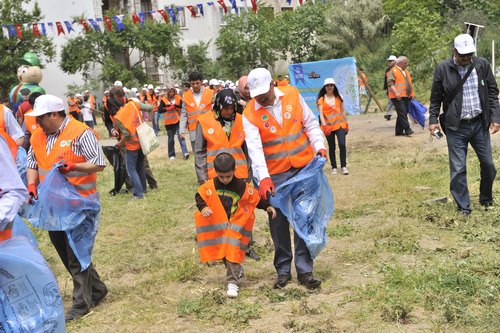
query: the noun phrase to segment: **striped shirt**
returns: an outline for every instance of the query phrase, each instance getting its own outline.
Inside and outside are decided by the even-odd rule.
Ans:
[[[75,155],[84,157],[87,162],[100,166],[105,166],[106,164],[103,152],[101,147],[99,144],[95,135],[90,128],[81,133],[83,134],[72,141],[72,150]],[[70,117],[66,117],[58,130],[53,134],[47,134],[46,152],[49,154],[55,142],[70,120]],[[38,169],[38,164],[35,158],[32,147],[29,148],[27,159],[27,167],[31,169]]]
[[[481,114],[482,112],[479,94],[478,76],[475,67],[471,72],[469,76],[463,85],[463,99],[462,104],[461,119],[471,119],[475,118]],[[461,67],[463,66],[457,66],[459,74],[462,80],[470,66],[474,66],[472,62],[469,66]]]

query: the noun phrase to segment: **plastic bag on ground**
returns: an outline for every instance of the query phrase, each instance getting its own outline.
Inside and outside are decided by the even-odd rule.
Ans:
[[[121,189],[127,178],[126,166],[119,148],[112,146],[103,146],[102,148],[105,155],[108,160],[113,167],[114,175],[114,188],[110,191],[113,195],[119,193]]]
[[[88,196],[81,196],[75,189],[58,170],[56,166],[50,170],[38,189],[38,200],[34,200],[34,204],[26,204],[21,215],[29,220],[34,227],[44,230],[55,231],[65,231],[68,237],[70,245],[72,249],[79,261],[83,270],[87,268],[91,262],[93,246],[99,222],[100,214],[100,196],[97,192]]]
[[[287,218],[298,235],[304,240],[312,258],[314,259],[326,245],[327,241],[326,229],[334,210],[334,202],[333,193],[322,170],[327,159],[317,156],[294,177],[290,179],[276,188],[275,195],[271,197],[271,204],[275,207],[280,209]]]
[[[0,243],[0,332],[13,333],[25,333],[65,332],[64,310],[56,279],[39,251],[24,236],[16,236]]]

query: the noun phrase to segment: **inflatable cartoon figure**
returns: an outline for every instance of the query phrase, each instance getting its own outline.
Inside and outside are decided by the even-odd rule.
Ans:
[[[40,64],[37,54],[30,52],[26,52],[20,61],[22,65],[18,68],[17,73],[18,78],[20,83],[12,88],[9,95],[10,99],[11,109],[17,113],[18,106],[24,101],[20,92],[21,89],[26,88],[30,90],[30,93],[39,92],[45,95],[45,90],[38,85],[42,79],[42,72],[40,68]]]

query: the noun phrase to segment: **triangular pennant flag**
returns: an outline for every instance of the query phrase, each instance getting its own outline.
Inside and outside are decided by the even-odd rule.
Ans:
[[[165,11],[166,10],[160,9],[159,8],[158,12],[162,17],[166,24],[167,22],[168,24],[169,19],[168,21],[168,17]]]
[[[7,38],[8,39],[10,39],[9,35],[9,31],[7,26],[6,25],[2,25],[2,30],[3,36]]]
[[[299,4],[302,5],[303,1],[304,0],[298,0]]]
[[[236,2],[236,0],[229,0],[230,4],[231,3],[233,10],[234,8],[235,13],[238,13],[238,8]]]
[[[88,33],[90,30],[90,28],[86,20],[82,18],[81,20],[80,18],[80,23],[81,23],[86,33]]]
[[[256,13],[257,11],[257,4],[256,0],[251,0],[252,8],[253,12]]]
[[[145,16],[146,14],[142,12],[141,11],[138,15],[140,19],[141,25],[144,26]]]
[[[207,5],[210,6],[214,7],[214,2],[207,2]]]
[[[100,31],[99,27],[95,20],[91,18],[88,19],[88,20],[92,27],[95,31]]]
[[[197,6],[199,10],[200,15],[203,16],[204,16],[203,4],[197,4]]]
[[[41,35],[40,31],[38,27],[38,24],[37,23],[33,23],[32,27],[33,35],[36,37],[40,37]]]
[[[116,23],[118,32],[119,32],[125,29],[124,25],[120,17],[118,16],[113,16],[113,19],[115,22]]]
[[[58,37],[61,33],[62,34],[64,35],[65,33],[64,29],[61,23],[62,22],[57,21],[59,22],[56,22],[57,32]]]
[[[100,31],[104,32],[105,29],[103,19],[99,17],[97,18],[96,19],[97,23],[99,27]]]
[[[167,10],[171,19],[173,24],[176,24],[177,20],[175,12],[173,8],[167,8]]]
[[[64,21],[65,26],[66,26],[67,31],[68,35],[71,31],[75,31],[74,30],[72,26],[72,23],[68,21]]]
[[[22,34],[22,29],[20,24],[16,24],[15,27],[16,33],[18,38],[21,39],[22,39],[23,35]]]
[[[224,0],[217,0],[217,1],[223,9],[224,14],[226,14],[228,10],[226,4],[225,6]]]
[[[16,32],[15,28],[13,24],[9,24],[11,25],[8,25],[9,32],[9,36],[12,37],[16,36]]]
[[[291,5],[292,0],[286,0],[286,2],[289,4],[287,5]]]
[[[191,15],[192,17],[196,17],[196,12],[193,6],[189,5],[185,7],[191,12]]]
[[[48,22],[47,24],[50,29],[49,30],[49,36],[56,36],[54,24],[53,26],[53,22]]]
[[[133,23],[135,25],[140,22],[141,22],[141,21],[138,15],[134,13],[133,15],[132,13],[132,17]]]
[[[112,31],[112,26],[110,17],[106,16],[103,16],[104,21],[108,30],[108,31]]]
[[[40,24],[41,28],[41,32],[43,36],[46,36],[47,35],[45,25],[45,23],[42,23]]]

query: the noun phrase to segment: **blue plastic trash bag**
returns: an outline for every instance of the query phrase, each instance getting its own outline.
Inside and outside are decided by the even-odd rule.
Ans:
[[[425,118],[426,120],[425,113],[427,112],[427,108],[415,99],[413,99],[409,102],[408,107],[408,113],[413,120],[417,123],[423,128],[425,127]]]
[[[13,222],[12,235],[15,236],[23,236],[27,238],[34,246],[38,248],[38,243],[35,237],[29,228],[25,223],[22,218],[18,215],[16,215]]]
[[[25,205],[24,210],[21,215],[29,220],[34,227],[44,230],[55,231],[66,231],[71,248],[77,257],[83,270],[87,268],[91,262],[93,246],[99,222],[100,214],[100,198],[98,192],[87,196],[81,196],[59,171],[56,166],[50,170],[38,189],[38,200],[34,200],[33,205]]]
[[[27,155],[26,151],[23,147],[19,147],[18,149],[16,161],[16,165],[19,173],[24,184],[27,185]]]
[[[39,251],[24,236],[16,236],[0,243],[0,332],[13,333],[26,333],[65,332],[64,310],[56,279]]]
[[[334,208],[334,201],[333,194],[327,179],[322,170],[327,159],[317,156],[294,177],[290,179],[276,188],[275,195],[271,197],[270,201],[273,206],[281,210],[291,224],[296,233],[304,240],[313,260],[326,245],[327,241],[326,228],[333,214]]]

